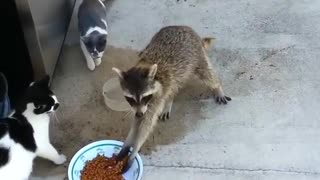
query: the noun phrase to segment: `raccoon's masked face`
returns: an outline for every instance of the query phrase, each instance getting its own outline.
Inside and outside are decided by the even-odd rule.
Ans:
[[[101,34],[97,32],[93,32],[87,36],[82,37],[81,39],[85,45],[91,57],[94,59],[102,58],[107,42],[107,35],[105,34]]]
[[[129,103],[137,118],[142,118],[145,113],[148,109],[148,104],[152,101],[154,96],[159,90],[159,84],[155,81],[155,77],[157,70],[157,65],[155,64],[147,68],[138,68],[134,67],[125,72],[123,72],[116,68],[112,68],[118,75],[120,80],[120,84],[127,102]]]

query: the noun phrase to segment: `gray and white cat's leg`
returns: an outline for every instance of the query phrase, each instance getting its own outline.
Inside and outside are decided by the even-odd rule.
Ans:
[[[101,59],[103,58],[96,58],[98,59],[94,59],[94,62],[96,66],[99,66],[101,63]]]
[[[81,49],[85,57],[87,64],[87,68],[88,66],[89,70],[93,71],[95,69],[95,65],[96,66],[94,61],[90,55],[90,54],[86,48],[85,45],[81,39],[80,37],[80,43]]]
[[[207,55],[205,55],[205,58],[200,63],[197,68],[196,67],[195,73],[202,82],[212,90],[215,97],[217,103],[220,104],[227,104],[227,102],[233,100],[229,97],[227,95],[226,97],[224,92],[218,76],[214,71],[213,72],[212,66]]]
[[[160,119],[164,121],[170,118],[172,108],[173,100],[175,98],[171,98],[167,100],[164,107],[162,112],[159,118]]]
[[[37,152],[37,156],[47,159],[53,162],[58,165],[63,164],[67,159],[65,155],[61,154],[58,153],[58,152],[49,141],[48,143],[42,144],[38,148]]]
[[[105,51],[101,51],[103,52],[99,52],[98,57],[99,57],[101,58],[94,59],[95,65],[98,66],[100,65]]]

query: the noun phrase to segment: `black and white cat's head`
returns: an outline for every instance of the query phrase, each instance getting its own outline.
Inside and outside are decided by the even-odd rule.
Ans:
[[[55,112],[59,106],[59,103],[55,95],[51,90],[49,86],[50,78],[49,76],[45,76],[44,78],[38,81],[32,82],[28,88],[26,90],[24,94],[16,108],[16,112],[17,111],[22,113],[26,111],[31,111],[35,114],[37,115],[47,113]]]
[[[94,28],[89,29],[86,35],[81,37],[81,39],[85,45],[87,50],[92,58],[93,59],[103,58],[102,57],[107,44],[107,31],[104,30],[98,27],[96,27]],[[93,32],[90,32],[91,31]]]

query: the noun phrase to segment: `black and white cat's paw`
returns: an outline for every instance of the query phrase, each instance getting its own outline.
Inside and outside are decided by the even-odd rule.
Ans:
[[[65,155],[61,154],[60,154],[56,160],[53,162],[57,165],[60,165],[66,162],[67,158]]]

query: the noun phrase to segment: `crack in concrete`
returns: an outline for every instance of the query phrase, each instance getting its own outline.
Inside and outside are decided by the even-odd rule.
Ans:
[[[145,165],[143,166],[148,167],[167,168],[171,168],[184,169],[189,168],[193,169],[210,170],[222,170],[231,171],[250,172],[268,172],[287,173],[297,174],[310,175],[320,175],[320,172],[304,171],[295,170],[285,169],[284,170],[280,169],[260,169],[262,168],[256,169],[251,169],[237,168],[219,167],[211,167],[193,166],[186,166],[164,165]]]
[[[295,47],[295,45],[293,45],[279,49],[272,49],[266,52],[268,53],[263,57],[261,61],[264,61],[270,58],[279,53],[281,53]]]

